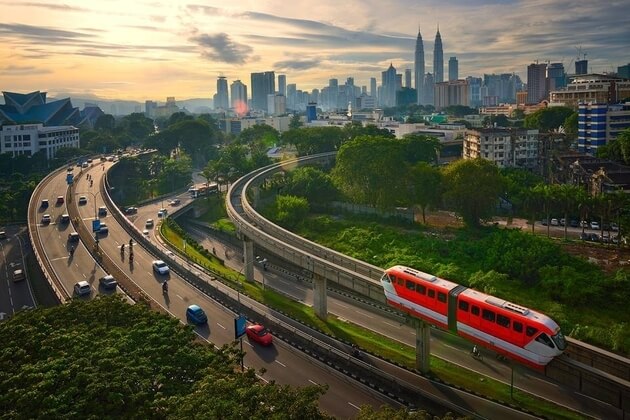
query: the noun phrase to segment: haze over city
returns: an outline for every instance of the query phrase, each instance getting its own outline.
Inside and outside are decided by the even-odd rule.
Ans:
[[[438,23],[444,46],[444,57],[458,56],[460,77],[490,73],[515,72],[524,78],[527,65],[535,61],[563,62],[568,70],[578,54],[577,47],[588,54],[589,71],[606,72],[628,62],[627,52],[630,42],[630,18],[627,1],[579,3],[562,0],[460,0],[445,2],[434,0],[396,0],[385,3],[370,0],[341,2],[271,1],[204,2],[166,1],[129,2],[116,0],[94,3],[70,0],[63,3],[52,1],[1,1],[0,6],[3,21],[0,25],[0,88],[17,92],[48,91],[50,96],[73,96],[135,100],[177,98],[210,98],[216,90],[216,77],[220,75],[249,84],[250,73],[273,70],[304,90],[323,87],[332,78],[354,77],[357,85],[369,85],[369,77],[376,77],[392,63],[400,71],[413,68],[414,46],[419,27],[422,32],[427,63],[431,63],[434,39]]]

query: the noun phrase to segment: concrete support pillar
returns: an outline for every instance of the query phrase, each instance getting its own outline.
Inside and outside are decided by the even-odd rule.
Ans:
[[[416,331],[416,369],[423,373],[428,373],[430,369],[430,325],[419,319],[414,320]]]
[[[252,206],[253,208],[257,208],[260,196],[260,188],[257,186],[255,186],[251,188],[252,194]]]
[[[243,237],[244,255],[244,275],[246,280],[250,282],[254,282],[254,267],[253,263],[254,259],[253,243],[249,237]]]
[[[320,319],[327,319],[327,282],[326,278],[320,275],[313,273],[313,290],[314,292],[313,305],[315,313]]]

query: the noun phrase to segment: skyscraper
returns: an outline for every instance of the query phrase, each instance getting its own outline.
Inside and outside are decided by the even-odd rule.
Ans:
[[[382,72],[382,93],[383,91],[382,98],[380,104],[385,107],[392,107],[396,106],[397,75],[396,70],[390,62],[390,67],[386,71]]]
[[[405,82],[404,87],[408,88],[412,88],[411,79],[411,69],[405,69],[405,73],[404,74],[405,78]]]
[[[229,107],[229,101],[227,79],[223,76],[219,76],[217,80],[217,93],[214,102],[214,109],[222,109],[227,110]]]
[[[292,110],[296,110],[297,108],[297,89],[296,84],[288,84],[287,87],[287,108]]]
[[[434,84],[435,84],[433,75],[427,72],[424,78],[423,97],[422,103],[428,105],[434,105]]]
[[[547,67],[547,92],[561,88],[566,87],[567,81],[566,74],[564,68],[563,63],[550,63]]]
[[[546,80],[546,75],[547,65],[544,63],[540,64],[536,63],[532,63],[527,68],[527,90],[528,94],[527,98],[527,102],[531,104],[537,104],[547,97]]]
[[[450,57],[448,66],[449,76],[449,81],[453,81],[458,79],[458,62],[457,58],[455,56],[451,57]]]
[[[374,77],[370,78],[370,96],[373,96],[371,97],[376,98],[377,94],[377,84],[376,79],[377,78]]]
[[[443,60],[443,48],[442,41],[438,25],[434,46],[434,54],[433,59],[434,63],[433,67],[434,73],[434,82],[439,83],[444,81]]]
[[[247,103],[248,99],[247,94],[247,86],[243,84],[240,80],[235,80],[230,86],[231,106],[237,114],[237,115],[241,116],[247,113]]]
[[[422,103],[424,97],[423,92],[424,82],[425,68],[425,64],[423,42],[421,34],[419,28],[417,37],[415,50],[414,73],[415,78],[414,82],[417,93],[417,104],[423,104]]]
[[[256,73],[251,73],[251,83],[252,105],[252,109],[267,111],[267,95],[275,93],[275,71],[266,71],[268,72]]]
[[[286,89],[286,75],[278,75],[278,93],[285,96],[285,98],[287,94]]]

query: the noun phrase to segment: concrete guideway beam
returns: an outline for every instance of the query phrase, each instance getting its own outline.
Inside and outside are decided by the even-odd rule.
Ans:
[[[413,321],[416,331],[416,369],[423,373],[428,373],[430,368],[430,325],[419,319],[415,318]]]
[[[249,282],[254,282],[254,258],[253,241],[249,238],[243,235],[244,259],[244,273],[245,279]]]
[[[319,318],[325,320],[327,317],[327,282],[326,278],[317,274],[313,274],[313,289],[314,293],[313,300],[313,305],[315,313]]]

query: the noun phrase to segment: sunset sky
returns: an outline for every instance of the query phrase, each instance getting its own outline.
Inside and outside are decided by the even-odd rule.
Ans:
[[[307,1],[303,0],[163,1],[110,0],[106,1],[0,1],[0,90],[17,92],[44,91],[55,97],[70,96],[163,101],[167,95],[179,99],[212,97],[216,90],[216,77],[223,74],[230,82],[240,78],[249,88],[251,72],[274,70],[278,74],[287,74],[287,83],[297,83],[298,89],[309,90],[327,85],[328,79],[354,77],[356,85],[369,85],[369,77],[378,77],[392,63],[400,73],[413,66],[415,39],[420,26],[424,40],[426,71],[432,71],[433,42],[438,22],[444,45],[445,75],[449,56],[458,56],[460,77],[485,73],[516,72],[526,81],[526,66],[535,60],[561,62],[572,72],[578,45],[588,54],[590,72],[616,71],[616,67],[630,62],[630,1],[585,2],[558,0],[390,0]]]

